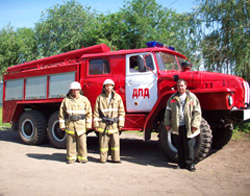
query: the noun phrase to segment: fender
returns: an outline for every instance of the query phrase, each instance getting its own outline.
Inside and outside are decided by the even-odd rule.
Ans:
[[[16,106],[18,105],[16,101],[5,101],[3,104],[3,111],[4,115],[2,117],[2,122],[5,123],[10,123],[11,121],[14,122],[12,121],[17,121],[19,116],[20,116],[21,112],[19,112],[23,110],[24,109]]]

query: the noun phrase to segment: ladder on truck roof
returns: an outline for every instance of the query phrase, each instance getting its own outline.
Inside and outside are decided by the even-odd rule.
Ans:
[[[106,52],[110,52],[110,48],[105,44],[101,44],[93,46],[92,46],[64,53],[48,57],[36,60],[21,64],[17,65],[7,68],[7,73],[22,71],[26,70],[39,68],[39,67],[47,65],[51,65],[62,62],[65,62],[65,60],[74,60],[79,59],[82,55],[86,54],[101,53]]]

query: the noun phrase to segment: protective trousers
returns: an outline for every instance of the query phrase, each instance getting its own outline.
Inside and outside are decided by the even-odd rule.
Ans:
[[[174,142],[175,142],[178,153],[178,165],[183,168],[188,167],[194,164],[194,152],[195,138],[187,138],[187,133],[186,126],[180,126],[179,129],[179,135],[174,135]]]
[[[67,159],[75,161],[77,158],[79,162],[86,162],[87,160],[87,142],[86,133],[82,134],[79,137],[76,132],[75,135],[67,134]]]
[[[111,134],[103,133],[99,133],[99,137],[100,153],[100,161],[104,163],[105,162],[107,161],[108,157],[109,147],[109,143],[110,145],[111,155],[112,161],[119,162],[120,160],[120,143],[119,132]]]

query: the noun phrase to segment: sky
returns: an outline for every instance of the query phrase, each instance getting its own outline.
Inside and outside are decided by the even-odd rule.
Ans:
[[[42,12],[46,12],[46,9],[50,8],[57,4],[63,4],[68,1],[62,0],[0,0],[0,29],[4,28],[9,24],[15,28],[24,27],[33,28],[37,22],[39,22],[40,17]],[[113,13],[119,11],[119,9],[123,7],[124,3],[124,0],[75,0],[83,6],[91,6],[91,8],[96,10],[96,11],[104,13],[104,14],[109,12]],[[191,11],[191,8],[195,6],[195,0],[156,0],[156,2],[164,7],[170,8],[178,12],[178,13],[189,12]]]

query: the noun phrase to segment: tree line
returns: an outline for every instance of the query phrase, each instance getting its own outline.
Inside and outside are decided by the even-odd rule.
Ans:
[[[158,4],[155,0],[124,0],[124,5],[118,12],[103,14],[87,6],[83,6],[75,0],[70,0],[61,4],[57,4],[41,13],[40,19],[35,24],[35,28],[16,28],[10,25],[5,27],[0,30],[0,70],[2,74],[10,66],[73,50],[98,44],[105,43],[114,50],[139,48],[146,47],[146,42],[155,40],[174,47],[180,52],[190,59],[195,69],[234,74],[242,77],[250,82],[250,17],[250,0],[196,0],[196,6],[191,12],[181,13],[177,13],[176,11]]]

